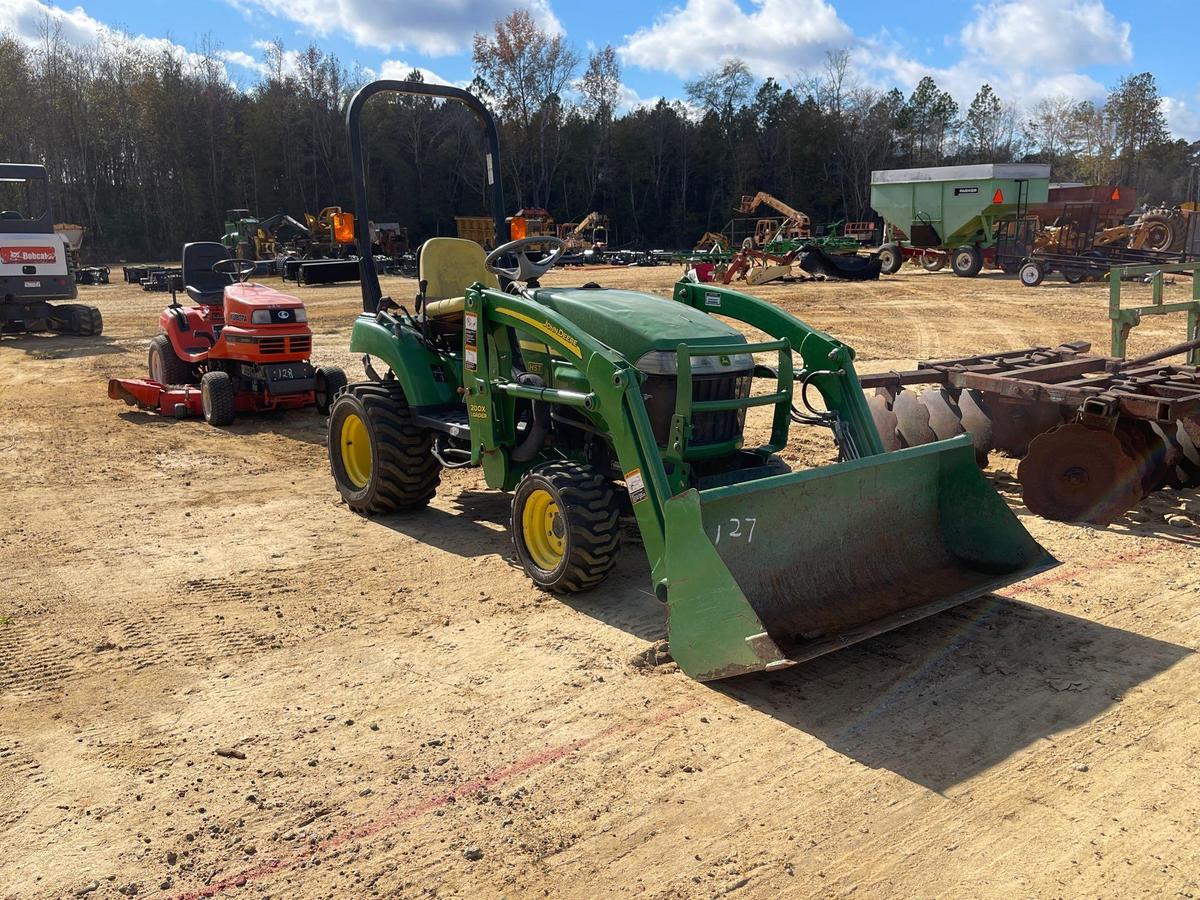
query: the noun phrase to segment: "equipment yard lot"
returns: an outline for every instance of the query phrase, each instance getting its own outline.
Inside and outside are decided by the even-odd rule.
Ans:
[[[447,471],[431,510],[368,522],[341,504],[329,473],[322,417],[308,411],[241,419],[229,429],[153,417],[106,399],[107,378],[140,374],[165,296],[116,283],[80,291],[104,313],[104,337],[27,336],[0,342],[0,572],[0,897],[117,896],[136,884],[138,896],[641,897],[1200,896],[1200,494],[1161,490],[1105,531],[1039,519],[1021,507],[1013,460],[992,455],[991,479],[1033,533],[1064,565],[1002,592],[783,672],[699,684],[667,666],[635,667],[630,661],[666,632],[641,553],[623,553],[616,573],[595,592],[562,599],[538,593],[512,559],[506,496],[484,490],[480,470]],[[875,283],[779,284],[750,289],[856,348],[862,373],[911,367],[912,361],[1083,339],[1108,352],[1107,285],[1048,282],[1036,291],[995,273],[972,279],[908,270]],[[345,351],[360,292],[354,284],[298,289],[317,335],[315,363],[342,365],[354,381],[362,366]],[[667,294],[678,268],[557,270],[546,284],[601,283]],[[1183,340],[1183,318],[1161,317],[1134,330],[1131,356]],[[810,436],[784,454],[794,466],[832,462],[832,444]],[[416,282],[385,278],[384,291],[409,304]],[[1148,302],[1148,289],[1128,288],[1129,302]],[[795,529],[821,529],[797,510]],[[1185,279],[1166,299],[1190,295]]]

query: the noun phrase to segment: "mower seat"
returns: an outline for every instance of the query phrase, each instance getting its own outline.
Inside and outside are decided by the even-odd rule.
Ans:
[[[481,246],[473,241],[457,238],[439,237],[427,240],[422,246],[419,258],[419,279],[426,282],[422,315],[425,320],[447,331],[460,330],[466,288],[478,281],[487,287],[498,288],[499,284],[496,274],[488,271],[484,263],[486,256]]]
[[[198,303],[205,305],[222,305],[224,300],[224,288],[233,282],[230,276],[215,272],[211,269],[215,263],[232,258],[226,247],[218,242],[193,242],[184,244],[182,254],[182,277],[187,295]]]

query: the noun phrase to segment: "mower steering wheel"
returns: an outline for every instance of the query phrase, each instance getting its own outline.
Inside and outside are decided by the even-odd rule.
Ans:
[[[540,235],[508,242],[494,249],[485,259],[485,266],[489,271],[512,281],[526,282],[535,281],[551,269],[563,255],[567,244],[562,239],[547,235]],[[536,245],[548,245],[553,248],[549,255],[537,261],[532,259],[524,249]],[[510,252],[516,255],[517,267],[507,268],[498,265],[498,260]]]
[[[244,282],[256,268],[255,263],[247,259],[230,258],[213,263],[212,270],[216,273],[228,276],[240,283]]]

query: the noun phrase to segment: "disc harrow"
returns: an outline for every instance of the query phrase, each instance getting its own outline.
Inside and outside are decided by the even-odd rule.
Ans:
[[[1090,354],[1091,344],[1081,342],[917,363],[917,370],[860,376],[874,420],[888,450],[928,443],[966,432],[973,438],[978,466],[985,467],[990,452],[999,451],[1021,459],[1017,474],[1028,509],[1046,518],[1108,525],[1151,493],[1164,487],[1185,488],[1200,486],[1200,367],[1167,365],[1163,360],[1200,347],[1198,339],[1132,360]]]

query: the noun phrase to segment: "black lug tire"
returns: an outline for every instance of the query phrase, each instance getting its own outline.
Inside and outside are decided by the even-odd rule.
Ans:
[[[976,277],[983,267],[983,255],[975,246],[963,246],[954,250],[951,256],[951,266],[956,276],[963,277]]]
[[[881,261],[881,267],[880,271],[884,274],[891,275],[899,271],[903,264],[904,258],[901,249],[898,244],[884,244],[878,252],[878,256]]]
[[[54,308],[52,317],[47,323],[51,331],[70,335],[85,336],[99,335],[102,331],[102,319],[99,309],[81,304],[64,304]]]
[[[340,393],[345,390],[348,384],[348,379],[341,367],[331,366],[322,366],[317,369],[315,379],[315,403],[318,413],[324,415],[328,414],[333,402]]]
[[[1019,277],[1023,285],[1027,287],[1038,287],[1042,282],[1045,275],[1045,270],[1035,262],[1031,261],[1023,264],[1019,272]]]
[[[168,385],[195,383],[195,369],[191,364],[178,357],[168,335],[161,333],[151,339],[148,357],[149,378]],[[157,353],[160,359],[161,378],[156,378],[154,361]]]
[[[433,499],[440,481],[441,464],[432,453],[433,435],[429,429],[422,428],[415,423],[402,389],[397,383],[368,381],[350,384],[334,400],[330,408],[327,444],[333,478],[340,494],[350,508],[363,515],[381,515],[424,508]],[[350,413],[356,413],[365,422],[371,447],[372,470],[366,487],[358,488],[348,479],[340,454],[341,427]]]
[[[619,550],[621,535],[619,521],[621,509],[617,494],[608,478],[590,466],[568,461],[556,461],[541,465],[529,472],[516,487],[511,506],[510,533],[520,562],[531,579],[544,590],[559,593],[575,593],[592,589],[601,583],[612,570]],[[566,520],[566,541],[562,560],[553,571],[542,570],[532,559],[525,543],[520,524],[525,503],[531,493],[539,489],[549,491]]]
[[[225,371],[212,371],[204,374],[201,380],[201,391],[202,409],[205,420],[212,426],[223,427],[233,423],[235,415],[235,391],[231,377]]]

